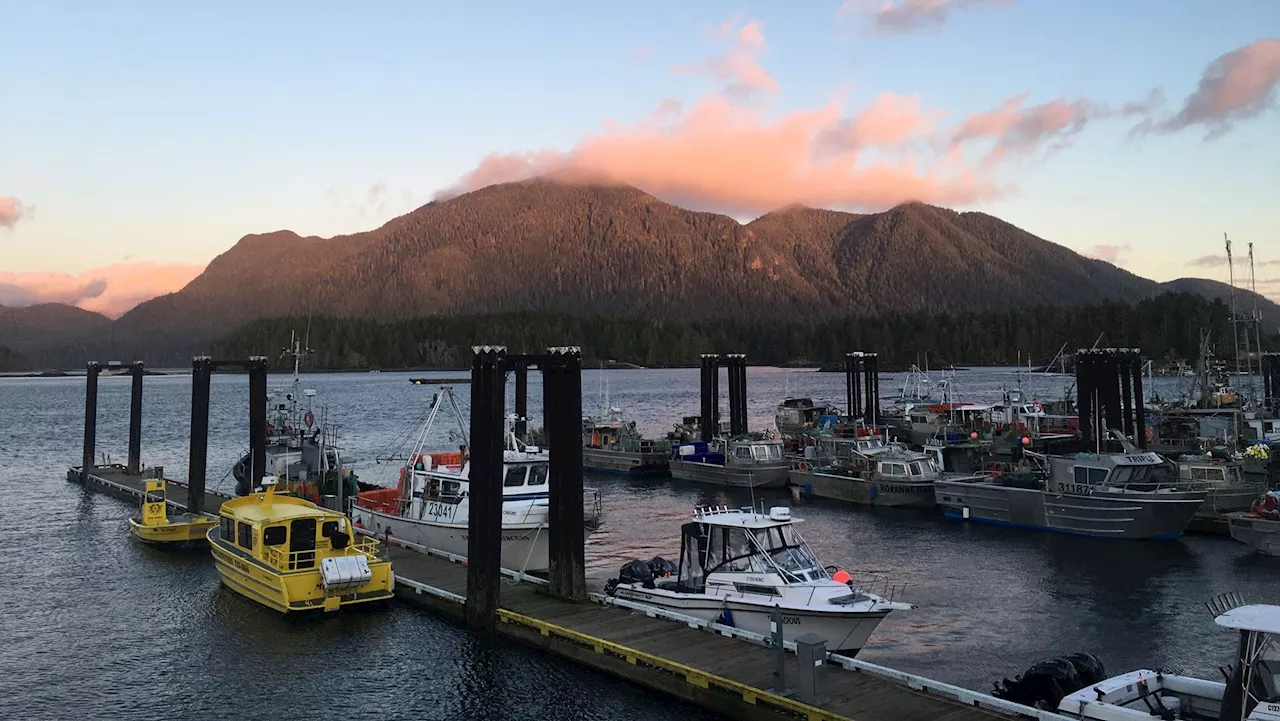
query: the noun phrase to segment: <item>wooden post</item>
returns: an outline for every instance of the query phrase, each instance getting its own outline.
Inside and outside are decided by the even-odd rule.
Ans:
[[[544,412],[550,432],[549,491],[549,584],[551,593],[570,600],[583,601],[587,599],[585,576],[582,447],[579,433],[582,415],[581,388],[581,353],[578,347],[555,347],[546,351],[552,360],[543,368],[544,384]]]
[[[1135,442],[1141,450],[1147,450],[1145,399],[1143,389],[1142,369],[1144,365],[1142,356],[1140,351],[1135,348],[1132,360],[1132,379],[1135,408]]]
[[[96,361],[87,363],[86,368],[85,414],[84,423],[81,483],[86,482],[89,474],[95,466],[97,401],[98,391],[98,378],[101,365]]]
[[[465,605],[465,618],[468,628],[477,631],[490,631],[496,626],[500,586],[501,550],[503,443],[503,422],[505,402],[504,346],[478,346],[473,348],[471,414],[470,427],[469,508],[467,546],[467,599]]]
[[[522,441],[527,442],[528,436],[527,417],[528,391],[527,387],[528,375],[528,368],[524,364],[515,368],[515,398],[514,402],[517,419],[515,423],[515,435]]]
[[[191,513],[198,514],[204,511],[209,413],[210,387],[212,368],[212,361],[208,356],[193,357],[192,366],[192,396],[189,459],[188,496],[188,509]]]
[[[713,418],[717,415],[718,395],[713,384],[718,372],[716,364],[717,356],[710,354],[702,354],[701,359],[700,382],[700,439],[704,442],[709,442],[715,437],[716,429]]]
[[[267,389],[267,359],[263,357],[252,357],[249,361],[249,427],[250,433],[249,444],[251,461],[250,468],[250,488],[257,488],[265,475],[266,463]]]
[[[140,457],[143,385],[144,367],[142,362],[135,362],[131,365],[130,372],[132,378],[127,467],[127,473],[138,476],[141,472],[141,464]]]

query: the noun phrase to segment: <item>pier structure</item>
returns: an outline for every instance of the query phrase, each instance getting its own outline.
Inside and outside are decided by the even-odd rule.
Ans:
[[[851,419],[862,419],[867,425],[875,425],[879,416],[879,377],[878,354],[869,352],[851,352],[845,354],[846,399],[848,414]]]
[[[816,647],[805,638],[778,640],[667,609],[587,591],[584,577],[581,451],[578,432],[581,415],[581,354],[577,348],[550,348],[542,356],[509,355],[501,345],[474,348],[472,373],[471,496],[467,558],[389,537],[383,551],[394,563],[397,598],[466,622],[470,627],[509,638],[738,720],[808,719],[812,721],[980,721],[1021,718],[1042,721],[1068,721],[1064,716],[831,652],[810,659]],[[536,368],[544,374],[545,423],[551,445],[551,571],[547,580],[500,567],[502,435],[506,372],[515,371],[519,390],[521,370]],[[265,437],[265,422],[252,417],[265,409],[266,360],[218,361],[201,357],[193,361],[193,457],[202,462],[207,447],[209,380],[214,369],[235,367],[249,370],[251,389],[251,440]],[[123,465],[96,465],[70,466],[66,477],[88,489],[137,503],[145,492],[145,471],[136,475]],[[167,479],[169,504],[178,511],[215,510],[230,495],[204,490],[203,485]],[[96,406],[96,373],[86,389],[86,439],[92,436]],[[745,408],[745,361],[730,381],[741,408]],[[794,688],[778,689],[778,678],[798,681]],[[140,408],[140,390],[135,390],[134,408]],[[524,409],[518,392],[515,407]]]
[[[1105,444],[1108,430],[1116,430],[1132,440],[1140,449],[1147,448],[1145,408],[1142,381],[1143,358],[1139,349],[1117,348],[1101,349],[1080,349],[1075,352],[1079,422],[1082,439],[1087,447],[1100,447]]]
[[[505,346],[474,346],[471,387],[468,553],[465,616],[468,627],[488,632],[496,625],[501,576],[502,483],[505,424],[506,376],[514,370],[517,382],[516,417],[521,419],[527,406],[527,371],[534,367],[543,373],[543,406],[549,458],[549,593],[574,602],[586,599],[581,428],[581,350],[576,347],[554,347],[539,355],[507,354]]]
[[[110,373],[128,373],[132,379],[131,391],[129,431],[126,472],[134,476],[141,473],[141,423],[144,364],[138,360],[127,365],[116,361],[105,364],[90,360],[86,365],[86,384],[81,481],[86,480],[85,469],[93,468],[96,458],[98,386],[99,376],[104,370]]]
[[[249,406],[250,488],[259,487],[265,472],[266,459],[267,395],[267,357],[255,356],[245,360],[216,360],[206,356],[197,356],[192,360],[192,389],[188,489],[192,513],[205,513],[208,429],[211,376],[215,370],[238,369],[247,371],[249,376]],[[217,511],[216,507],[207,510]]]
[[[713,440],[719,432],[720,414],[719,396],[720,368],[726,368],[729,395],[730,435],[746,435],[748,425],[746,404],[747,390],[745,354],[703,354],[700,358],[700,388],[701,410],[700,422],[701,440],[707,442]]]

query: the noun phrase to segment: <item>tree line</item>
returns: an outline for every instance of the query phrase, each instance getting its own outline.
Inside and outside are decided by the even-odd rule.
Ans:
[[[1135,303],[1109,301],[1082,307],[1039,307],[977,312],[892,312],[827,320],[796,319],[788,321],[741,319],[689,320],[610,316],[585,316],[543,311],[454,316],[439,316],[383,321],[344,317],[283,317],[254,320],[212,343],[209,352],[216,357],[268,356],[282,369],[289,361],[278,357],[294,331],[307,338],[311,367],[325,369],[468,368],[472,345],[501,344],[513,352],[539,352],[549,346],[580,345],[587,363],[614,361],[651,367],[696,365],[699,354],[743,352],[753,364],[838,363],[847,351],[878,351],[883,368],[904,368],[927,357],[930,365],[995,365],[1019,362],[1048,363],[1063,347],[1136,347],[1158,362],[1197,358],[1203,332],[1221,356],[1230,357],[1234,348],[1226,304],[1191,293],[1169,293]],[[1267,348],[1276,347],[1277,338],[1265,338]]]

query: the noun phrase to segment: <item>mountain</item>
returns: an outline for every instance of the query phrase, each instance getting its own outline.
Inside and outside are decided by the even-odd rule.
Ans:
[[[100,331],[109,327],[112,322],[103,315],[64,304],[48,303],[18,308],[12,308],[0,305],[0,344],[18,350],[59,344],[95,331]]]
[[[1229,304],[1232,296],[1232,289],[1229,284],[1214,280],[1199,278],[1181,278],[1161,283],[1162,287],[1172,292],[1189,292],[1212,299],[1217,299]],[[1234,291],[1238,312],[1244,313],[1252,310],[1255,301],[1263,322],[1263,332],[1280,332],[1280,306],[1259,294],[1238,288]]]
[[[146,349],[150,358],[162,351],[180,361],[246,321],[266,317],[324,315],[392,320],[416,317],[537,310],[691,320],[746,317],[764,320],[821,319],[898,310],[972,311],[1094,304],[1105,299],[1135,301],[1164,292],[1162,285],[1045,240],[990,215],[909,203],[876,214],[855,214],[793,206],[763,216],[744,225],[727,216],[678,208],[627,185],[567,185],[545,179],[493,186],[425,206],[367,232],[329,238],[305,237],[286,231],[244,237],[182,290],[141,304],[92,337],[106,351],[122,358]],[[89,347],[82,333],[75,346]],[[1280,310],[1267,301],[1267,313]]]

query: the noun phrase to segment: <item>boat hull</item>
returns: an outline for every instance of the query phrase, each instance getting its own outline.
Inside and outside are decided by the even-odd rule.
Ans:
[[[157,547],[178,550],[201,548],[207,546],[207,532],[217,525],[217,520],[204,517],[193,517],[186,513],[179,516],[171,516],[168,523],[160,525],[145,525],[135,518],[129,518],[131,535],[143,542]]]
[[[875,506],[904,507],[931,507],[935,505],[934,482],[896,482],[888,483],[834,474],[823,473],[815,470],[805,471],[793,469],[790,473],[791,483],[800,487],[805,494],[814,497]]]
[[[669,472],[669,454],[665,452],[646,453],[585,447],[583,451],[583,463],[584,469],[601,472],[631,475],[661,475]]]
[[[352,510],[352,519],[366,533],[382,539],[389,529],[394,538],[431,549],[465,557],[468,552],[468,526],[464,524],[441,524],[397,516],[356,505]],[[530,572],[546,571],[549,567],[549,531],[546,524],[504,524],[502,528],[502,542],[501,565],[505,568]]]
[[[1209,533],[1225,535],[1229,534],[1228,514],[1249,510],[1259,494],[1265,489],[1261,484],[1245,484],[1218,487],[1214,487],[1209,490],[1205,501],[1189,523],[1187,530],[1202,533]]]
[[[312,611],[334,611],[350,605],[388,600],[394,596],[394,578],[389,561],[369,561],[368,565],[372,574],[370,581],[351,591],[326,593],[321,586],[319,568],[282,572],[254,558],[244,551],[218,538],[216,528],[208,534],[208,542],[222,583],[235,592],[262,605],[285,614]]]
[[[1230,536],[1235,540],[1245,544],[1262,553],[1273,556],[1280,556],[1280,521],[1248,517],[1247,513],[1232,513],[1227,516]]]
[[[619,586],[614,593],[616,597],[660,607],[709,622],[732,622],[727,624],[750,632],[768,636],[771,632],[771,606],[724,600],[701,594],[684,594],[658,589],[648,589]],[[852,657],[861,649],[889,611],[855,612],[823,612],[809,609],[783,608],[783,636],[791,640],[808,633],[813,633],[826,640],[827,650]]]
[[[1056,495],[1037,489],[1000,485],[988,482],[938,481],[935,485],[936,503],[943,508],[947,517],[979,522],[1090,537],[1124,539],[1170,539],[1179,537],[1204,501],[1204,493],[1178,493],[1160,494],[1160,498],[1136,497],[1132,494]]]
[[[727,487],[756,488],[781,488],[787,484],[789,477],[790,463],[774,465],[760,465],[739,468],[700,462],[691,462],[675,459],[669,461],[671,476],[676,479]]]

